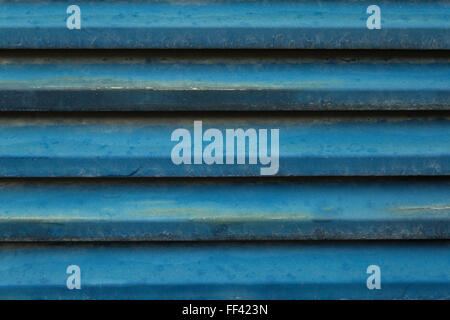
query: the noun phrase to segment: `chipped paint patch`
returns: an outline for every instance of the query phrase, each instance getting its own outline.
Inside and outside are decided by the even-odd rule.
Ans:
[[[236,223],[257,222],[280,221],[297,221],[312,220],[314,217],[304,214],[297,215],[287,214],[266,215],[262,214],[244,214],[238,215],[234,214],[230,215],[226,215],[222,214],[222,215],[195,216],[189,218],[189,220],[198,222],[202,222],[210,224],[229,224]]]
[[[450,213],[450,205],[430,205],[428,206],[416,206],[400,207],[392,208],[391,211],[407,214],[414,214],[422,212],[420,211],[425,211],[435,213],[443,213],[445,214]]]

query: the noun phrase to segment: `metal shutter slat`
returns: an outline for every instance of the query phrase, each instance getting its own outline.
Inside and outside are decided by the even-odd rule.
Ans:
[[[450,69],[450,60],[446,54],[392,52],[388,54],[379,52],[331,53],[320,51],[309,53],[282,52],[270,55],[261,51],[241,53],[206,53],[191,52],[175,54],[168,52],[157,54],[153,52],[135,53],[111,53],[107,51],[92,53],[78,52],[72,53],[48,52],[44,54],[11,54],[7,52],[0,53],[0,94],[2,98],[0,110],[11,111],[21,110],[60,111],[163,111],[290,110],[450,110],[450,91],[447,79]]]
[[[93,241],[142,241],[249,240],[290,240],[399,239],[445,239],[450,237],[450,203],[445,201],[450,193],[450,183],[445,180],[380,179],[376,181],[356,179],[332,179],[327,180],[261,181],[236,180],[172,181],[149,180],[139,181],[120,180],[80,181],[12,181],[0,183],[0,239],[8,241],[59,241],[70,240]]]
[[[63,299],[133,299],[174,299],[179,298],[202,299],[340,299],[344,298],[361,299],[393,299],[448,298],[450,283],[449,265],[450,257],[449,243],[444,242],[377,242],[363,243],[359,242],[333,243],[321,242],[307,243],[230,243],[221,244],[207,243],[163,244],[148,244],[70,245],[50,245],[40,244],[20,245],[0,245],[1,272],[4,279],[0,286],[0,297]],[[384,269],[382,290],[368,290],[366,286],[366,268],[376,262]],[[69,290],[65,287],[66,277],[64,270],[75,262],[83,271],[82,290]]]
[[[314,176],[359,175],[370,176],[393,175],[448,175],[450,171],[449,129],[450,121],[446,118],[426,118],[418,119],[404,116],[392,117],[373,116],[369,118],[316,115],[276,115],[242,116],[223,115],[219,118],[210,115],[158,116],[99,115],[95,116],[59,116],[53,117],[13,116],[0,118],[0,177],[149,177],[258,176],[265,175],[263,168],[272,168],[268,175],[289,176]],[[267,129],[267,151],[271,152],[271,141],[276,145],[276,136],[271,137],[271,130],[279,130],[279,154],[278,165],[275,156],[269,164],[262,164],[261,153],[254,153],[256,164],[249,164],[248,138],[244,164],[237,164],[238,151],[236,138],[232,163],[227,163],[226,156],[232,154],[233,147],[226,148],[226,129],[254,130],[258,144],[261,140],[260,129]],[[194,123],[201,118],[202,133],[211,128],[220,130],[223,143],[222,164],[205,164],[206,155],[198,151],[201,164],[194,164],[195,146],[201,144],[195,142]],[[190,144],[190,164],[176,164],[171,153],[183,155],[172,150],[183,141]],[[189,138],[177,138],[172,142],[172,133],[179,128],[190,132]],[[210,142],[203,141],[203,152]]]
[[[321,49],[450,49],[448,33],[450,22],[447,1],[395,1],[377,1],[381,11],[381,29],[369,30],[366,24],[369,17],[367,10],[372,1],[250,1],[204,1],[113,1],[77,1],[81,14],[80,29],[67,29],[67,20],[70,15],[65,12],[72,3],[61,1],[36,2],[28,1],[1,1],[0,6],[0,47],[7,48],[260,48]]]

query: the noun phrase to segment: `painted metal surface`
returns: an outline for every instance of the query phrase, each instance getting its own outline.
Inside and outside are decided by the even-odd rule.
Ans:
[[[148,115],[119,115],[63,116],[35,115],[3,116],[0,120],[0,177],[129,177],[200,176],[247,176],[276,175],[280,176],[305,175],[319,176],[324,175],[448,175],[450,171],[450,121],[446,117],[413,118],[398,116],[383,117],[371,115],[370,117],[292,114],[285,115],[263,114],[249,116],[241,113],[239,119],[234,115],[180,115],[176,116]],[[213,128],[218,131],[217,139],[222,143],[222,154],[217,147],[217,156],[223,160],[223,164],[206,164],[206,149],[213,142],[207,142],[203,133]],[[241,140],[243,144],[237,149],[237,139],[226,138],[226,129],[234,130],[239,129],[252,129],[255,134],[250,145],[249,139]],[[185,137],[171,136],[176,129],[184,129]],[[175,162],[180,155],[187,158],[191,164]],[[198,128],[194,130],[194,120],[203,119]],[[180,142],[186,146],[184,153],[179,151]],[[267,162],[262,161],[265,154],[273,157]],[[241,164],[237,164],[240,151],[243,158]],[[262,135],[263,129],[267,129],[266,138]],[[256,161],[251,165],[249,155]],[[259,150],[248,148],[258,146]]]
[[[185,241],[206,240],[255,240],[312,239],[316,240],[371,239],[450,239],[450,182],[446,180],[396,180],[384,178],[380,181],[330,179],[326,181],[305,180],[293,181],[178,181],[145,180],[141,181],[118,180],[88,181],[38,181],[18,182],[13,180],[0,183],[0,241],[60,241],[71,240],[94,241],[150,241],[173,240]]]
[[[422,53],[418,54],[396,53],[331,53],[322,52],[308,53],[280,52],[272,54],[242,52],[225,54],[221,52],[206,53],[192,52],[174,54],[170,52],[159,54],[154,52],[136,53],[114,53],[103,51],[92,54],[83,52],[68,53],[64,52],[54,53],[4,52],[0,54],[0,110],[88,111],[101,110],[132,111],[229,110],[340,110],[450,110],[450,56],[445,53]]]
[[[425,0],[298,0],[205,0],[133,1],[0,0],[0,50],[0,84],[0,299],[450,299],[450,119],[447,113],[450,105],[450,2]],[[81,288],[70,288],[68,266],[81,268]],[[381,288],[371,288],[368,281],[370,265],[381,269]],[[227,49],[231,50],[101,50],[106,49]],[[368,24],[375,11],[380,10],[380,25]],[[83,111],[172,111],[140,113]],[[4,111],[71,111],[53,113]],[[263,49],[315,49],[319,50],[267,50]],[[357,50],[353,49],[399,49],[403,50]]]
[[[220,1],[216,0],[166,1],[62,1],[21,1],[5,0],[0,2],[0,47],[5,48],[292,48],[393,49],[449,49],[450,11],[448,1],[410,0],[348,1],[320,1],[316,0],[294,1],[275,0],[271,1]],[[380,12],[380,29],[368,29],[367,22],[373,12],[368,6],[378,5]],[[74,22],[72,5],[77,5],[80,15],[80,22]]]
[[[344,299],[450,299],[450,242],[338,242],[256,243],[225,243],[136,244],[132,246],[121,244],[97,245],[84,244],[80,245],[62,244],[48,245],[18,245],[0,244],[0,299],[177,299]],[[381,289],[369,290],[366,284],[369,274],[365,273],[370,265],[380,266],[381,274]],[[68,290],[66,283],[69,276],[66,272],[69,265],[79,266],[81,273],[81,289]]]

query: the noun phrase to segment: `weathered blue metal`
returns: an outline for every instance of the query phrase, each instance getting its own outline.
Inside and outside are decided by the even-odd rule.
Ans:
[[[450,299],[450,54],[450,1],[436,0],[322,0],[133,0],[129,1],[83,0],[75,2],[63,0],[0,0],[0,48],[5,49],[257,49],[261,50],[0,50],[0,299],[378,299]],[[165,113],[95,113],[83,111],[172,111]],[[71,111],[54,113],[6,113],[2,111]],[[414,50],[326,50],[322,49],[410,49]],[[262,50],[291,48],[320,50]],[[232,111],[203,113],[197,111]]]
[[[0,182],[0,240],[13,241],[41,240],[46,241],[77,240],[87,241],[198,240],[271,240],[296,239],[334,240],[354,239],[450,239],[450,182],[443,180],[402,181],[389,179],[376,182],[335,179],[331,181],[226,181],[132,181],[126,180],[80,181]]]
[[[283,52],[268,56],[260,53],[234,54],[209,53],[163,54],[148,53],[116,54],[108,52],[94,54],[76,53],[65,56],[48,53],[38,54],[3,53],[0,57],[0,110],[62,110],[66,111],[95,110],[149,110],[156,111],[196,110],[409,110],[450,109],[450,56],[423,53],[419,55],[403,54],[389,54],[351,53],[329,54],[322,52],[307,54]]]
[[[424,118],[417,119],[401,116],[382,117],[373,115],[369,117],[292,114],[284,115],[262,114],[250,116],[241,114],[239,119],[232,115],[212,116],[189,115],[166,117],[159,115],[105,115],[52,117],[41,114],[39,118],[28,116],[3,116],[0,120],[0,176],[7,177],[151,177],[174,176],[249,176],[272,175],[284,176],[325,175],[450,175],[450,121],[446,118]],[[221,148],[216,148],[217,156],[224,164],[207,164],[207,147],[212,145],[204,135],[208,129],[216,129]],[[252,140],[245,138],[239,148],[237,139],[227,138],[227,129],[233,132],[240,128],[254,132]],[[187,146],[184,152],[179,152],[181,142]],[[264,163],[263,157],[270,153],[272,158]],[[182,130],[186,136],[177,136],[177,129]],[[195,130],[195,120],[202,119]],[[241,153],[243,164],[237,164]],[[255,163],[250,165],[250,154]],[[187,162],[179,163],[181,156]],[[249,153],[250,144],[255,149]],[[267,130],[264,140],[263,130]]]
[[[205,299],[422,299],[449,299],[450,287],[450,242],[356,242],[238,243],[225,243],[145,244],[73,245],[69,244],[41,245],[37,244],[23,245],[1,244],[0,250],[0,298],[7,299]],[[80,289],[69,290],[66,284],[69,276],[66,272],[68,266],[77,266],[80,270]],[[366,270],[373,265],[380,267],[380,289],[368,290],[367,281],[370,275]]]
[[[358,48],[443,49],[450,49],[450,13],[448,1],[402,0],[356,1],[352,0],[328,1],[313,0],[295,1],[276,0],[272,1],[221,1],[217,0],[131,1],[90,1],[82,0],[74,2],[62,1],[25,1],[3,0],[0,4],[0,47],[7,48],[327,48],[337,48],[354,49]],[[374,15],[378,15],[378,21],[373,21]]]

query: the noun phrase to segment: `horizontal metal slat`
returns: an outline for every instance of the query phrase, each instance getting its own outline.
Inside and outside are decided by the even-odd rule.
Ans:
[[[82,1],[71,3],[64,1],[19,1],[5,0],[0,2],[0,47],[5,48],[326,48],[354,49],[358,48],[425,49],[449,49],[450,9],[447,1],[409,0],[349,1],[318,1],[314,0],[296,1],[216,1],[212,0],[192,1]]]
[[[253,110],[450,110],[450,56],[444,52],[438,53],[377,53],[359,52],[352,54],[344,52],[329,53],[322,51],[311,53],[276,52],[270,55],[261,53],[208,53],[192,52],[159,54],[154,52],[139,53],[131,52],[114,53],[102,51],[95,53],[61,51],[56,54],[48,51],[44,54],[39,52],[1,52],[0,57],[0,110],[88,111],[103,110],[161,111],[188,110],[194,111]]]
[[[31,181],[21,182],[13,181],[0,183],[0,240],[5,241],[41,240],[46,241],[76,240],[88,241],[199,240],[267,240],[298,239],[333,240],[357,239],[450,239],[450,181],[435,180],[415,181],[409,179],[405,181],[384,179],[377,182],[340,180],[322,181],[270,181],[260,182],[238,181],[119,181]]]
[[[94,177],[237,176],[368,175],[448,175],[450,171],[450,134],[448,118],[393,116],[386,117],[371,115],[367,117],[348,116],[260,114],[256,116],[242,115],[238,118],[230,114],[209,116],[183,114],[178,116],[144,115],[55,116],[39,114],[36,119],[33,115],[3,116],[0,120],[0,177]]]
[[[137,244],[133,246],[120,244],[98,245],[72,245],[68,244],[48,245],[18,245],[0,244],[0,298],[7,299],[319,299],[448,299],[450,291],[450,242],[385,242],[295,243],[254,243],[200,244],[196,243],[182,244]],[[368,278],[375,273],[378,266],[379,290],[369,285],[374,283]],[[76,275],[80,274],[80,289],[68,290],[67,283],[74,284]]]

